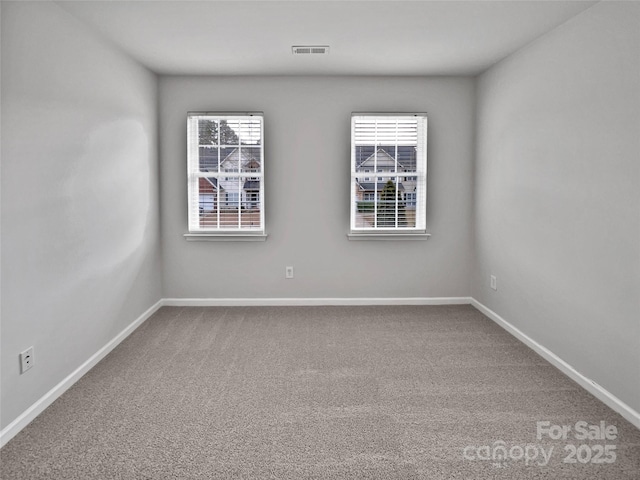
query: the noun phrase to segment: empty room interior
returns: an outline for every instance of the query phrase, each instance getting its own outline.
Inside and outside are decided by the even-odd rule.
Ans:
[[[0,479],[140,479],[503,478],[640,479],[640,2],[633,1],[1,1],[1,250]]]

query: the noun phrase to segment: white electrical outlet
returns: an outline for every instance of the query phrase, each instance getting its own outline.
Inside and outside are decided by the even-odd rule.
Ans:
[[[294,271],[293,266],[286,266],[285,269],[285,277],[286,279],[290,279],[294,278]]]
[[[20,372],[21,374],[32,368],[34,364],[34,359],[33,346],[20,353],[19,357],[20,359]]]
[[[497,290],[497,281],[496,276],[492,275],[490,277],[490,285],[491,289],[496,290]]]

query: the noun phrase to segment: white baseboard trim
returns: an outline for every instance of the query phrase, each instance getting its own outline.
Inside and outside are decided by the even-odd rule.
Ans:
[[[442,305],[471,304],[472,297],[417,297],[395,298],[371,298],[365,297],[363,298],[165,298],[163,305],[168,306],[196,306],[200,307],[215,306],[355,306],[378,305]]]
[[[519,340],[528,346],[563,373],[601,401],[626,419],[638,428],[640,428],[640,413],[635,410],[598,384],[582,374],[561,358],[511,324],[499,315],[472,297],[471,304],[481,312]]]
[[[74,371],[49,391],[26,410],[0,432],[0,447],[4,446],[10,440],[33,420],[102,359],[135,330],[139,326],[159,309],[163,305],[163,301],[159,300],[142,314]]]

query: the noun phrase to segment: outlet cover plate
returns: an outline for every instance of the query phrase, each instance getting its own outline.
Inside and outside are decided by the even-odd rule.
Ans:
[[[29,348],[20,353],[19,357],[20,359],[20,373],[22,374],[32,368],[34,364],[34,358],[33,347],[29,347]]]

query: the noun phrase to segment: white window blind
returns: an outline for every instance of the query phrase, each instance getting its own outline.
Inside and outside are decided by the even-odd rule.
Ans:
[[[187,121],[188,167],[188,227],[190,233],[249,234],[264,234],[264,170],[263,115],[259,113],[189,113]]]
[[[351,227],[351,234],[405,234],[410,233],[417,234],[426,233],[427,116],[423,113],[389,114],[363,114],[352,114],[351,129]],[[370,172],[376,172],[376,176],[372,177]]]

